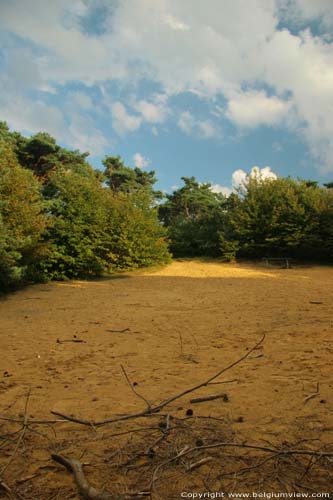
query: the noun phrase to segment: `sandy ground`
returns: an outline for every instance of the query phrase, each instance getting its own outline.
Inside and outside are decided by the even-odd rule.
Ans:
[[[263,346],[220,379],[229,383],[201,388],[195,396],[209,395],[223,391],[228,393],[228,402],[219,399],[200,405],[189,405],[189,395],[171,405],[170,411],[182,416],[189,407],[203,415],[225,418],[239,439],[259,443],[293,443],[310,439],[312,449],[333,449],[333,314],[333,267],[303,267],[287,270],[244,265],[232,265],[195,261],[176,261],[163,269],[120,276],[89,282],[82,281],[36,285],[15,293],[0,301],[0,411],[2,417],[18,418],[23,415],[27,391],[31,391],[28,410],[29,418],[50,419],[52,410],[90,420],[97,420],[144,409],[144,403],[133,394],[121,370],[121,364],[138,389],[150,402],[157,402],[201,381],[241,356],[266,333]],[[88,430],[71,424],[62,424],[61,428],[47,430],[45,439],[33,432],[28,432],[11,463],[7,464],[13,452],[12,441],[0,447],[0,469],[5,466],[2,478],[7,484],[20,486],[24,499],[77,498],[71,475],[50,463],[49,453],[54,450],[89,454]],[[319,482],[325,492],[333,490],[333,474]],[[93,450],[101,461],[110,448],[100,445]],[[316,392],[319,384],[319,394],[306,401],[306,397]],[[171,496],[164,490],[163,499],[181,497]],[[57,342],[77,339],[85,342]]]

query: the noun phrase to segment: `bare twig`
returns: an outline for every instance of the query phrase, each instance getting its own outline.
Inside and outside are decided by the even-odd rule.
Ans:
[[[306,403],[310,400],[316,397],[320,394],[319,386],[319,382],[317,382],[316,392],[313,393],[309,395],[304,399],[304,403]]]
[[[135,395],[145,402],[147,406],[147,411],[150,411],[151,409],[151,405],[149,401],[143,396],[139,393],[138,393],[134,387],[134,386],[130,380],[128,375],[123,365],[120,365],[123,373],[129,386]]]
[[[224,381],[212,382],[211,382],[206,385],[215,385],[226,384],[238,382],[237,383],[239,382],[239,379],[233,379],[231,380]]]
[[[106,329],[105,331],[113,333],[124,333],[131,330],[129,329],[131,328],[127,328],[123,329],[117,330],[110,329]]]
[[[224,401],[229,401],[229,399],[226,393],[221,393],[219,394],[213,395],[204,397],[194,398],[190,400],[190,403],[194,404],[196,403],[200,403],[208,401],[210,401],[218,399],[223,398]]]
[[[198,461],[191,464],[187,467],[187,471],[192,471],[204,465],[214,459],[212,458],[214,457],[207,456],[209,457],[205,457]]]
[[[58,344],[69,343],[88,343],[84,340],[80,339],[65,339],[63,340],[57,339],[56,343]]]
[[[244,360],[256,349],[261,345],[265,338],[265,333],[257,344],[251,348],[241,357],[216,373],[203,382],[198,384],[183,391],[163,401],[147,410],[132,414],[122,415],[124,416],[110,418],[98,421],[89,421],[55,411],[51,411],[51,413],[62,418],[79,424],[91,426],[91,425],[100,426],[111,423],[147,416],[158,412],[167,405],[184,396],[206,386],[224,373],[240,363]]]
[[[29,401],[30,397],[31,389],[29,388],[26,398],[24,410],[24,417],[20,434],[13,452],[9,459],[2,468],[0,472],[1,477],[5,471],[9,466],[12,462],[24,438],[26,431],[28,427],[28,417],[27,413]]]

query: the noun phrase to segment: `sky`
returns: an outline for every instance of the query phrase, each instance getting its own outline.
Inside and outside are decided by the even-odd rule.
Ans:
[[[333,0],[72,0],[0,0],[0,120],[5,120],[11,128],[29,136],[40,131],[48,131],[61,145],[90,152],[90,162],[100,169],[102,157],[120,155],[127,165],[156,171],[159,188],[169,192],[181,185],[181,177],[194,175],[199,182],[211,182],[215,191],[229,193],[245,173],[258,172],[263,176],[293,176],[325,182],[333,180]]]

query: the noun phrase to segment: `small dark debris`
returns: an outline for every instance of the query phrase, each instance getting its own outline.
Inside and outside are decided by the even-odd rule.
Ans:
[[[193,414],[193,410],[191,409],[187,409],[186,412],[187,417],[188,416],[192,416]]]

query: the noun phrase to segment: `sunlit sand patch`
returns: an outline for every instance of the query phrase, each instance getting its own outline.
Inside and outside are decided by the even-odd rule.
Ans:
[[[195,278],[265,278],[274,278],[278,276],[274,271],[265,271],[232,264],[206,262],[186,261],[173,261],[170,265],[158,270],[144,272],[143,275],[150,276],[188,277]]]

